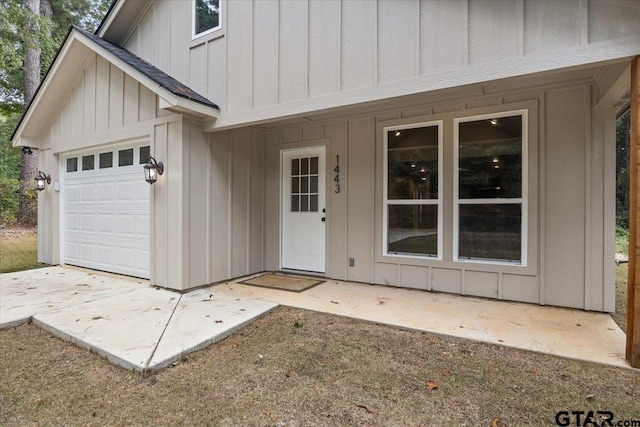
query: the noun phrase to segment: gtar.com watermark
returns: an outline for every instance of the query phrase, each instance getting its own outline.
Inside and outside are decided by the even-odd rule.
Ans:
[[[640,427],[640,419],[636,420],[616,420],[613,412],[609,411],[560,411],[555,416],[556,425],[563,427],[573,426],[582,427],[586,427],[590,426],[597,427],[602,427],[606,426],[615,427]]]

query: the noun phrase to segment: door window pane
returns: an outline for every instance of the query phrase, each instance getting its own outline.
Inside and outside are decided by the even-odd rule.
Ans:
[[[119,150],[119,161],[118,165],[121,166],[126,166],[133,165],[133,148],[129,149],[121,150]]]
[[[474,204],[466,205],[462,204],[459,208],[459,258],[495,260],[517,262],[521,262],[521,235],[522,213],[520,204]]]
[[[388,200],[411,199],[438,199],[438,160],[439,130],[438,126],[428,126],[415,128],[387,131],[388,151]]]
[[[300,183],[301,183],[300,188],[300,192],[303,193],[307,193],[309,192],[308,181],[308,177],[304,176],[306,177],[302,177]]]
[[[314,157],[310,158],[310,173],[313,174],[318,174],[318,157]]]
[[[84,171],[89,170],[93,170],[94,168],[95,158],[94,160],[94,155],[90,155],[86,156],[82,156],[82,170]]]
[[[386,252],[396,254],[413,254],[433,256],[437,256],[438,244],[438,209],[437,205],[390,205],[388,208],[388,226],[389,224],[387,239],[388,245]]]
[[[318,195],[311,195],[309,196],[310,202],[309,211],[312,212],[318,212]]]
[[[303,212],[308,212],[309,208],[309,200],[308,202],[309,196],[307,195],[301,195],[300,198],[300,211]]]
[[[311,176],[310,179],[310,187],[309,189],[310,193],[318,193],[318,176]]]
[[[522,115],[473,121],[459,123],[459,199],[512,198],[522,198]]]
[[[299,178],[297,177],[292,177],[292,185],[291,192],[294,194],[296,194],[300,192],[299,187]]]
[[[291,198],[291,211],[294,212],[298,212],[299,210],[299,196],[297,195],[292,195]]]
[[[300,174],[299,170],[299,159],[292,159],[292,175],[298,175]]]
[[[305,175],[309,173],[309,159],[307,158],[304,158],[300,159],[300,161],[301,165],[300,172],[301,175]]]
[[[139,164],[145,164],[149,162],[150,154],[150,146],[144,146],[139,148]]]
[[[99,158],[99,168],[102,169],[107,168],[111,168],[113,165],[113,154],[112,152],[109,152],[105,153],[100,153]]]
[[[76,172],[78,169],[78,161],[77,157],[72,157],[74,158],[68,158],[67,160],[67,164],[66,171],[69,172]]]

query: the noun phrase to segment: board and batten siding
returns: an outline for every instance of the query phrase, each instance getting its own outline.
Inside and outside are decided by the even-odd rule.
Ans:
[[[610,295],[614,282],[613,271],[607,263],[613,263],[612,225],[608,219],[612,204],[603,202],[610,196],[611,175],[615,176],[615,167],[610,161],[614,147],[599,112],[591,109],[592,86],[588,84],[567,83],[551,88],[526,92],[469,98],[431,105],[426,97],[422,106],[399,107],[376,113],[358,113],[354,117],[336,118],[324,122],[270,129],[266,134],[265,177],[265,269],[279,270],[280,202],[279,152],[284,149],[323,145],[327,148],[327,170],[332,171],[339,155],[342,192],[327,192],[327,229],[326,276],[337,279],[380,284],[610,312],[614,307]],[[453,218],[452,179],[453,140],[452,117],[515,110],[529,107],[529,201],[528,266],[523,267],[452,261]],[[444,118],[444,252],[442,261],[416,258],[382,256],[382,127],[387,123],[421,122]],[[354,258],[355,266],[349,267],[348,258]],[[333,178],[333,173],[328,173],[328,186]]]
[[[61,99],[57,109],[39,137],[38,142],[39,169],[47,172],[52,178],[52,184],[61,181],[60,171],[62,158],[65,153],[133,139],[148,139],[152,142],[153,122],[173,120],[172,114],[158,120],[156,95],[119,69],[101,57],[92,53],[87,57],[68,91]],[[51,264],[60,263],[60,201],[58,192],[43,191],[38,198],[39,213],[38,224],[40,234],[38,256],[39,261]]]
[[[243,123],[338,106],[443,88],[472,83],[554,68],[566,58],[592,57],[594,61],[626,56],[616,48],[636,45],[640,29],[640,11],[634,1],[576,0],[552,1],[517,0],[472,0],[450,1],[416,0],[348,0],[326,1],[298,0],[223,0],[222,30],[191,40],[192,2],[154,0],[123,42],[125,47],[221,106],[222,114],[217,126],[237,126]],[[518,69],[523,64],[528,64],[529,68]]]

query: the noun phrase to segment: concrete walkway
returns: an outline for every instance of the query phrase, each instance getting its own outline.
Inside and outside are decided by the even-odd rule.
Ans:
[[[0,275],[0,329],[25,323],[32,319],[33,323],[59,337],[95,352],[126,369],[141,371],[161,369],[180,359],[184,354],[204,348],[211,343],[222,339],[257,317],[277,306],[275,303],[235,296],[209,289],[198,290],[183,294],[150,287],[148,281],[75,268],[51,267]]]
[[[41,269],[0,275],[0,329],[15,326],[30,320],[57,336],[98,353],[112,362],[127,369],[141,371],[161,369],[180,359],[186,353],[200,349],[227,336],[257,317],[280,304],[427,332],[449,337],[461,338],[541,352],[574,359],[629,368],[624,358],[625,336],[608,314],[483,299],[331,280],[300,293],[296,293],[239,284],[244,278],[182,294],[152,287],[144,280],[68,267],[51,267]]]

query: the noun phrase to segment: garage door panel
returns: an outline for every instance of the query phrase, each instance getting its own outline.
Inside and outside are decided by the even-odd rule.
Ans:
[[[65,198],[64,196],[65,203],[68,202],[75,202],[79,201],[78,198],[78,185],[76,184],[70,183],[66,185],[65,190]]]
[[[77,242],[67,241],[65,245],[65,257],[67,261],[77,261],[78,259],[78,246]]]
[[[133,181],[126,181],[122,182],[117,182],[117,195],[116,202],[129,202],[135,200],[136,190],[136,183]]]
[[[150,216],[148,215],[142,214],[138,214],[137,217],[137,226],[138,236],[145,237],[149,237],[150,235]]]
[[[135,215],[131,214],[117,214],[117,234],[127,236],[135,236]]]
[[[115,162],[113,167],[65,173],[63,182],[64,202],[64,255],[65,263],[112,272],[147,278],[150,274],[150,186],[144,181],[141,165],[118,167]],[[105,149],[99,152],[85,153],[72,156],[80,158],[84,156],[109,151]]]
[[[101,182],[97,184],[98,193],[97,202],[113,202],[115,193],[114,186],[114,182]]]
[[[111,246],[102,245],[98,245],[97,258],[97,263],[99,266],[106,267],[110,266],[114,264],[114,248]]]
[[[137,199],[138,201],[148,203],[150,199],[150,197],[149,184],[145,181],[138,181],[137,184]]]
[[[84,203],[91,202],[96,202],[96,185],[93,183],[84,183],[79,186],[80,197],[80,201]]]
[[[81,216],[81,231],[84,232],[95,233],[96,229],[96,214],[92,213],[83,213]]]
[[[117,267],[124,269],[129,269],[129,270],[133,269],[135,258],[135,250],[132,248],[126,248],[118,247],[116,253],[116,263]]]
[[[138,249],[136,252],[136,263],[139,269],[149,274],[150,272],[150,251],[145,249]]]
[[[78,230],[79,216],[80,215],[67,213],[65,216],[65,231],[74,231]]]
[[[94,263],[96,258],[96,249],[95,244],[85,243],[87,242],[83,242],[79,244],[79,259],[84,262],[89,263]]]
[[[113,235],[114,231],[115,215],[113,214],[98,214],[97,221],[97,232],[101,234],[108,234]]]

